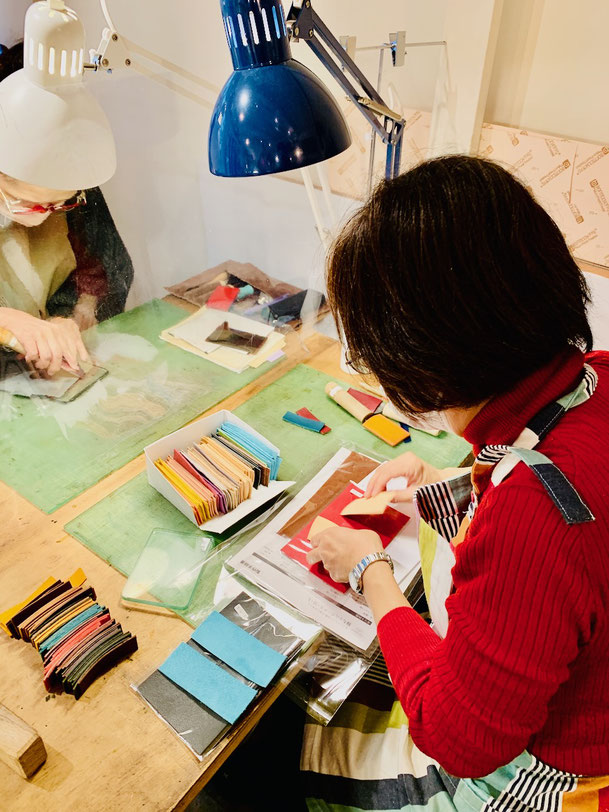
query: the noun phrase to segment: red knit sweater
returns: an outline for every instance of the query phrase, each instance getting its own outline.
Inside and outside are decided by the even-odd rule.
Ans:
[[[525,749],[555,768],[586,775],[609,775],[609,352],[590,354],[587,358],[600,376],[593,398],[568,412],[537,448],[559,466],[595,515],[595,522],[568,526],[532,472],[521,462],[507,479],[485,491],[464,542],[458,546],[453,574],[455,590],[446,603],[450,621],[444,641],[410,608],[396,608],[383,617],[378,626],[378,636],[396,692],[409,719],[411,736],[420,749],[438,761],[449,773],[462,777],[480,777],[511,761]],[[531,417],[546,404],[573,389],[581,375],[583,355],[575,349],[519,384],[515,389],[488,402],[468,426],[465,435],[477,451],[484,443],[512,443]]]

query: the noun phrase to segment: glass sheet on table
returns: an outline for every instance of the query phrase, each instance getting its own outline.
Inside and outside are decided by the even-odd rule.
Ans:
[[[224,369],[159,340],[160,332],[184,317],[184,311],[166,302],[154,300],[98,325],[84,334],[88,349],[98,364],[110,372],[69,404],[42,398],[31,399],[0,392],[0,419],[4,428],[0,441],[0,478],[43,511],[50,513],[141,453],[146,444],[175,430],[267,371],[267,365],[238,374]]]

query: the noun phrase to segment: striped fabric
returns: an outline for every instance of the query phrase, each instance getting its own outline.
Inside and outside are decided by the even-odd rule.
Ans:
[[[435,762],[418,749],[408,734],[408,722],[392,691],[377,686],[373,703],[369,696],[359,696],[345,703],[329,727],[310,722],[306,725],[301,762],[309,812],[359,812],[367,809],[394,812],[510,812],[609,812],[609,776],[587,778],[554,769],[527,752],[485,777],[477,779],[460,779],[450,776]]]
[[[423,486],[416,491],[414,502],[419,516],[445,539],[451,539],[457,534],[462,520],[471,501],[471,493],[472,487],[469,473],[447,480]]]

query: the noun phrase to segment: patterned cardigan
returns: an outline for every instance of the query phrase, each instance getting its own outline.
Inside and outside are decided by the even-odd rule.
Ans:
[[[97,321],[102,321],[123,311],[133,279],[134,272],[131,259],[117,230],[107,205],[99,188],[87,190],[87,205],[67,212],[68,235],[76,260],[76,268],[46,303],[49,316],[70,316],[80,296],[88,294],[96,298],[95,313]]]

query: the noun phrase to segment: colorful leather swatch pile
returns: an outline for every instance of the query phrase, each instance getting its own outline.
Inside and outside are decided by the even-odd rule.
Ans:
[[[112,619],[107,608],[97,603],[94,587],[82,587],[86,577],[82,570],[78,570],[66,581],[49,578],[25,600],[0,614],[0,627],[13,638],[29,642],[39,653],[43,661],[45,689],[53,693],[66,692],[78,699],[96,678],[107,671],[115,664],[137,650],[137,639],[128,632],[124,632],[120,624]]]
[[[252,491],[260,486],[268,486],[270,481],[276,479],[281,459],[275,450],[255,436],[236,424],[226,421],[209,437],[204,437],[189,447],[174,450],[172,456],[155,460],[155,465],[172,486],[190,505],[198,525],[232,510],[252,496]]]

